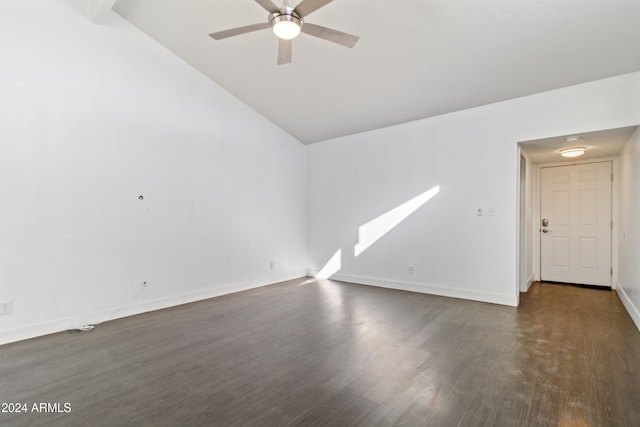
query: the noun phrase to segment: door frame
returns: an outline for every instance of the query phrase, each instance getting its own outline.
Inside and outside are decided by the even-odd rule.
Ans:
[[[534,246],[533,250],[534,258],[533,266],[534,268],[534,280],[540,281],[541,275],[541,261],[540,257],[541,243],[541,237],[539,232],[541,217],[540,218],[541,184],[541,169],[546,167],[563,166],[594,163],[610,161],[612,162],[613,179],[612,184],[611,203],[613,227],[611,231],[611,265],[613,272],[611,279],[611,290],[616,288],[618,273],[618,225],[619,219],[618,215],[619,201],[619,178],[618,157],[610,157],[606,157],[580,160],[573,160],[535,164],[533,165],[536,169],[534,196],[534,206],[528,208],[533,210],[533,220],[535,225],[532,229]]]
[[[524,151],[521,151],[520,156],[519,183],[519,205],[518,224],[519,236],[526,236],[527,203],[527,176],[529,168],[527,165],[529,161]],[[528,251],[526,246],[527,238],[520,238],[518,245],[518,262],[519,266],[518,273],[519,291],[525,291],[529,289],[528,278],[526,277],[527,263],[526,255]]]
[[[520,293],[528,291],[530,286],[535,279],[535,260],[533,236],[531,230],[527,231],[528,225],[533,221],[531,214],[533,208],[531,204],[534,199],[531,185],[536,172],[535,165],[530,159],[525,150],[518,144],[517,157],[518,161],[517,174],[516,198],[517,202],[516,209],[517,214],[516,219],[516,287],[515,291],[517,300],[519,305]],[[529,262],[531,262],[531,271],[527,271]]]

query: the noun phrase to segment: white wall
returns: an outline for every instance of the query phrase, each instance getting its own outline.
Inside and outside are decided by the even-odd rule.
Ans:
[[[96,25],[84,15],[88,3],[80,0],[3,0],[0,4],[0,196],[0,302],[13,301],[13,314],[0,316],[0,343],[65,329],[76,323],[94,322],[305,275],[306,271],[305,240],[305,147],[112,12]]]
[[[640,124],[640,72],[609,79],[571,87],[315,144],[309,147],[308,250],[311,273],[318,272],[337,250],[342,252],[341,269],[332,277],[344,280],[513,305],[517,304],[517,235],[518,141]],[[353,256],[360,226],[435,185],[440,185],[440,193],[358,257]],[[496,216],[486,216],[489,207],[496,208]],[[476,208],[484,208],[485,216],[476,217]],[[415,274],[408,274],[408,265],[415,265]]]
[[[13,301],[13,314],[0,316],[0,343],[60,330],[79,323],[90,323],[300,276],[306,267],[317,272],[340,249],[343,263],[335,277],[364,283],[508,304],[517,302],[517,141],[640,124],[640,72],[325,142],[305,147],[111,12],[97,26],[85,17],[86,0],[5,0],[0,3],[0,201],[0,302]],[[356,258],[354,254],[360,226],[438,184],[441,192]],[[637,203],[624,209],[625,225],[620,285],[638,308],[638,271],[633,262],[638,254]],[[622,191],[637,191],[638,135],[626,148],[621,161],[627,184]],[[496,208],[496,216],[486,216],[490,207]],[[415,265],[415,274],[408,274],[407,265]],[[485,209],[482,217],[475,216],[477,208]]]
[[[619,244],[618,261],[619,259],[617,291],[635,323],[640,330],[640,262],[640,203],[640,130],[636,130],[621,152],[619,166],[620,184],[618,240]]]

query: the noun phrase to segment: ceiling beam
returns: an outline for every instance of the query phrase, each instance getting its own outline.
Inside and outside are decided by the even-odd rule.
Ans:
[[[95,22],[102,16],[103,16],[111,10],[117,0],[89,0],[89,7],[88,14],[91,21]]]

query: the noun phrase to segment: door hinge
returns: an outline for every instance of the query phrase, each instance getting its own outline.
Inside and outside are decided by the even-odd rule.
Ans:
[[[613,268],[610,268],[610,274],[612,277],[613,273]]]
[[[610,222],[611,230],[613,230],[613,221]]]
[[[611,180],[613,183],[614,177],[614,175],[612,171],[611,176]]]

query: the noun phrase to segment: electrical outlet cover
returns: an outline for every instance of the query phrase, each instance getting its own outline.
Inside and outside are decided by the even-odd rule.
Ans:
[[[12,301],[3,301],[5,302],[0,302],[0,315],[7,315],[12,313]]]

